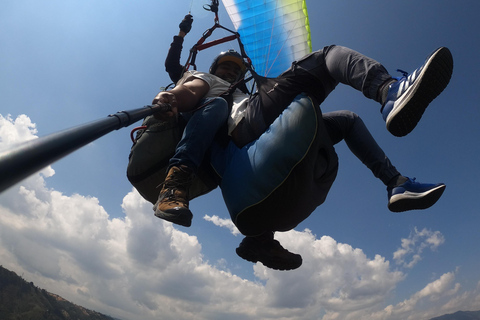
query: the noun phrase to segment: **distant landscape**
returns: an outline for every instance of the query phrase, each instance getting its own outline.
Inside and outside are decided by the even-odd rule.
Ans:
[[[431,320],[476,320],[480,319],[480,311],[461,311],[454,313],[441,316],[430,319]]]
[[[35,286],[33,282],[27,282],[15,273],[0,266],[0,319],[3,320],[105,320],[119,320],[79,306],[72,303],[55,294],[46,291]],[[459,312],[436,317],[429,320],[480,320],[480,311],[457,311]]]
[[[5,320],[68,320],[114,320],[114,318],[89,310],[65,300],[59,296],[36,287],[32,282],[27,282],[15,273],[0,266],[0,319]]]

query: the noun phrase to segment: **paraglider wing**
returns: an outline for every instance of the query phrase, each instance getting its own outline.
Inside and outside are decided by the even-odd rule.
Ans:
[[[305,0],[222,0],[231,20],[243,43],[247,54],[251,59],[257,73],[262,76],[275,77],[288,68],[292,62],[311,52],[311,41],[308,17]]]

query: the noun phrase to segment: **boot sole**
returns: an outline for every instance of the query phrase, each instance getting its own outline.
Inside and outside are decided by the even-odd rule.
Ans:
[[[240,247],[239,246],[236,250],[237,255],[243,259],[255,263],[260,262],[267,267],[276,270],[284,271],[296,269],[300,267],[302,263],[302,259],[300,256],[299,261],[295,261],[285,262],[284,260],[274,259],[275,258],[265,259],[267,258],[260,259],[257,254],[254,253],[247,249]]]
[[[407,135],[415,128],[429,104],[446,88],[451,78],[453,71],[453,58],[449,49],[445,48],[440,48],[430,57],[414,85],[405,92],[404,95],[413,95],[408,101],[401,101],[399,105],[394,107],[386,122],[387,130],[395,136],[400,137]]]
[[[157,217],[162,219],[173,223],[179,225],[186,227],[190,227],[192,222],[193,216],[193,214],[189,211],[181,211],[176,210],[173,212],[168,212],[162,211],[157,209],[154,215]]]

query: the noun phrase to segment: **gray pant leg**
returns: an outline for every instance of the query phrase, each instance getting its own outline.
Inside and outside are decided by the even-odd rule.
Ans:
[[[356,114],[350,111],[336,111],[323,114],[323,119],[333,144],[336,144],[344,139],[349,148],[356,157],[371,170],[375,177],[379,178],[385,185],[394,177],[400,174],[371,135],[361,118]]]
[[[317,80],[321,82],[325,92],[325,98],[335,88],[338,83],[342,83],[350,86],[362,92],[366,97],[374,100],[380,102],[377,96],[378,89],[385,81],[391,78],[387,70],[380,63],[353,50],[345,47],[333,45],[311,53],[298,61],[293,66],[302,69],[314,76]]]
[[[368,98],[377,100],[377,92],[380,86],[387,80],[391,78],[386,69],[378,62],[355,51],[345,47],[339,46],[333,46],[326,52],[325,56],[326,66],[331,76],[341,83],[347,84],[360,91]]]

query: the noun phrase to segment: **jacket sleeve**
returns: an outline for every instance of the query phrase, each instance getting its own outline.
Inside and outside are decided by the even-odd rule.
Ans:
[[[171,44],[167,57],[165,61],[165,66],[166,70],[169,75],[171,80],[176,83],[182,76],[183,71],[183,67],[180,63],[181,52],[183,48],[183,43],[184,39],[178,36],[174,36],[173,42]]]

